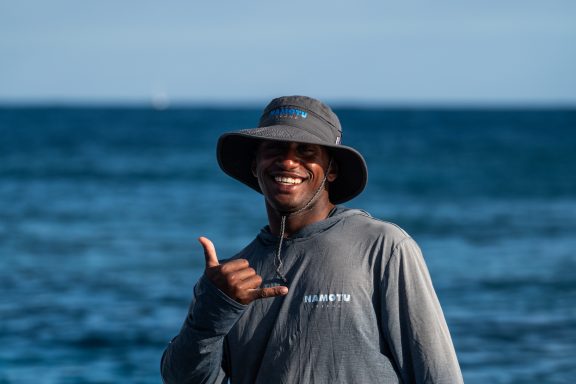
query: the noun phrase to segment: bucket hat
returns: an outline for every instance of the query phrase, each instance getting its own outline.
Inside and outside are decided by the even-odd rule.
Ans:
[[[362,192],[367,182],[367,168],[365,160],[359,152],[353,148],[341,144],[342,130],[338,117],[327,105],[315,99],[304,96],[287,96],[274,99],[264,109],[257,128],[246,129],[225,133],[218,138],[217,153],[218,164],[225,173],[262,194],[257,178],[252,174],[251,168],[259,143],[264,140],[313,144],[321,145],[327,148],[338,167],[338,177],[330,183],[329,194],[330,201],[335,204],[343,203],[353,198]]]

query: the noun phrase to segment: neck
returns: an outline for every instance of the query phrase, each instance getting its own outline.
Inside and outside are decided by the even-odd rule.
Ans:
[[[310,207],[296,214],[287,214],[285,225],[284,237],[289,237],[309,225],[326,219],[334,207],[334,204],[330,203],[326,195],[327,198],[321,199]],[[266,204],[267,213],[270,229],[273,234],[279,236],[281,223],[282,214],[281,214],[267,203]]]

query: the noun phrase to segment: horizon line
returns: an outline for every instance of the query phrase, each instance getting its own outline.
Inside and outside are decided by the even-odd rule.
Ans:
[[[21,100],[0,99],[0,108],[84,108],[88,109],[107,108],[151,109],[160,111],[176,109],[262,109],[268,104],[269,100],[207,100],[203,101],[197,100],[183,100],[159,103],[152,100],[89,99],[79,100],[49,100],[41,99]],[[576,101],[459,101],[392,101],[328,99],[325,103],[334,109],[494,109],[523,109],[566,110],[576,109]]]

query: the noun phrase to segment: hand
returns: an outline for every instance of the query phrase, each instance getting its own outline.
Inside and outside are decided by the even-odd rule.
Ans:
[[[219,263],[213,243],[208,239],[200,236],[199,241],[204,249],[206,265],[205,274],[220,290],[233,299],[242,304],[248,304],[255,300],[269,297],[282,296],[288,294],[288,288],[284,286],[279,286],[267,288],[259,288],[262,282],[262,278],[256,274],[255,270],[249,266],[249,262],[244,259],[237,259],[221,264]]]

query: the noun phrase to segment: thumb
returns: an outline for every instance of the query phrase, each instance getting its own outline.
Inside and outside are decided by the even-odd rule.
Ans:
[[[219,265],[219,263],[214,245],[207,237],[201,237],[198,239],[201,244],[204,250],[205,260],[206,264],[206,268],[211,268]]]

